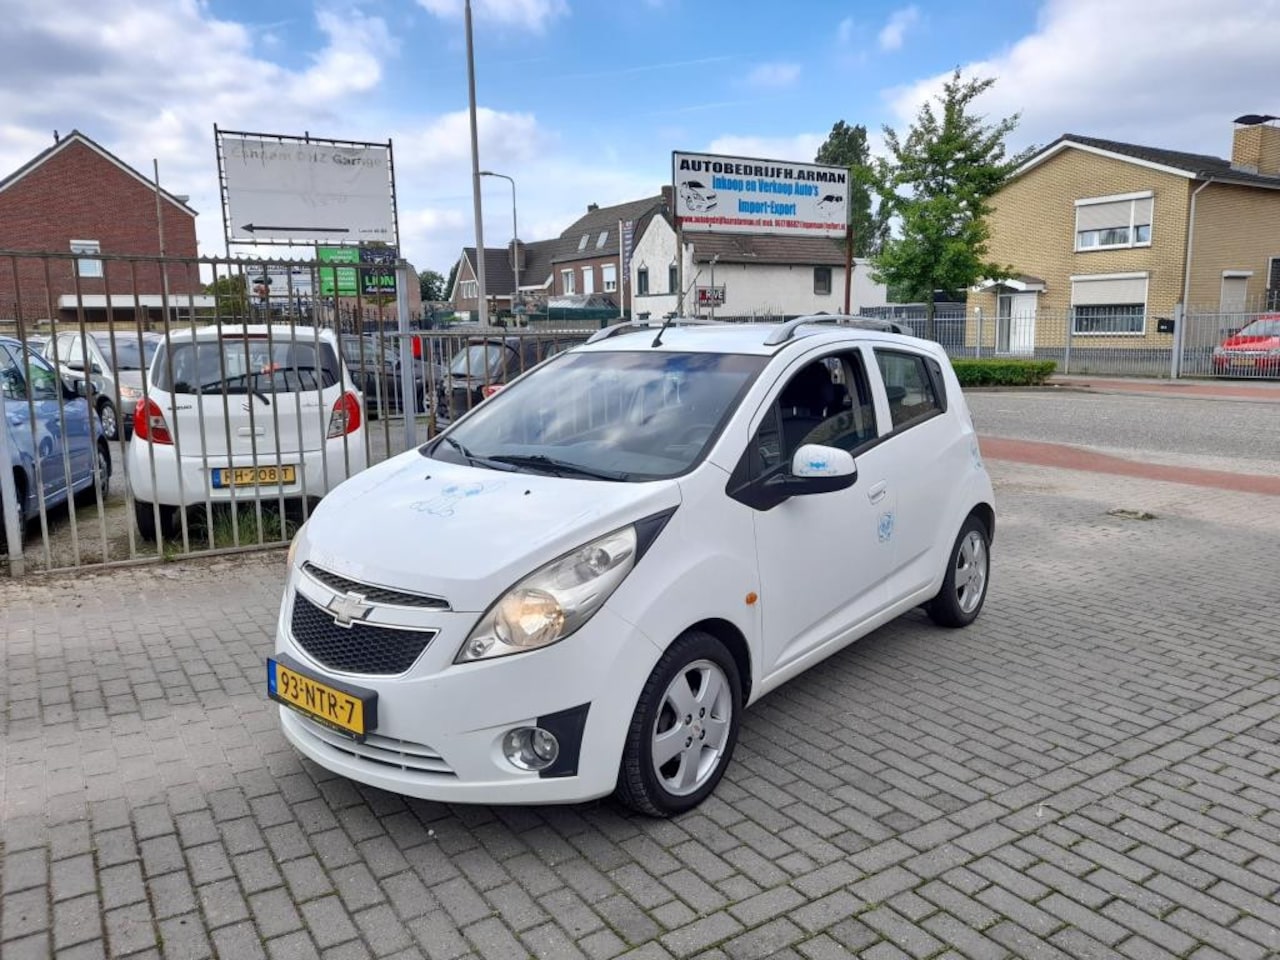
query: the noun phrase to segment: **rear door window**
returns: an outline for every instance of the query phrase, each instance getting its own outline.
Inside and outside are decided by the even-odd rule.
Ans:
[[[874,352],[884,383],[894,432],[905,429],[942,412],[946,408],[939,394],[927,365],[927,358],[919,354],[876,348]]]
[[[292,393],[324,390],[340,382],[338,358],[329,344],[285,339],[268,340],[265,336],[238,337],[228,336],[221,339],[171,343],[167,355],[162,353],[154,369],[154,383],[159,389],[178,394],[224,393],[233,394],[260,393]]]

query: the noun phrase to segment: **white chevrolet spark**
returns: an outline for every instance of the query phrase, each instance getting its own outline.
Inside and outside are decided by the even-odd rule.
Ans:
[[[355,780],[406,795],[443,801],[506,804],[580,801],[611,794],[649,815],[669,815],[694,807],[714,789],[732,756],[743,707],[886,622],[921,605],[944,627],[966,626],[979,614],[987,591],[994,497],[959,384],[944,352],[936,344],[863,325],[802,320],[779,325],[618,326],[542,364],[479,405],[433,441],[351,478],[321,503],[294,541],[267,685],[290,743],[321,766]]]

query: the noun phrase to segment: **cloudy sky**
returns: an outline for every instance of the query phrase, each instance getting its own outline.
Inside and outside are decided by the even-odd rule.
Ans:
[[[954,67],[999,79],[981,106],[991,116],[1022,114],[1013,147],[1042,144],[1070,132],[1221,155],[1229,154],[1232,118],[1246,112],[1280,113],[1280,0],[986,0],[981,4],[918,0],[474,0],[481,166],[516,178],[523,238],[554,237],[593,202],[604,205],[651,195],[670,177],[670,150],[700,150],[809,161],[835,121],[903,128]],[[214,123],[227,129],[393,142],[403,250],[416,265],[444,271],[473,238],[462,0],[0,0],[0,175],[52,143],[52,132],[77,128],[144,172],[157,157],[165,187],[193,197],[203,254],[224,251],[213,133]],[[510,239],[510,188],[504,180],[484,180],[485,234],[490,246]]]

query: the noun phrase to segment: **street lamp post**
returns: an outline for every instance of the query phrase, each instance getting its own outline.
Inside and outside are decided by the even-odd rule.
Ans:
[[[519,249],[516,198],[516,187],[514,179],[510,176],[490,171],[480,171],[479,175],[505,179],[511,184],[512,200],[513,238],[512,253],[514,277],[514,287],[511,300],[512,311],[518,325],[518,316],[516,308],[520,285],[520,253]]]

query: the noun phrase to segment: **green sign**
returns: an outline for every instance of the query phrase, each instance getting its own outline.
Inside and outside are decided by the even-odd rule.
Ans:
[[[322,296],[356,297],[359,292],[358,270],[354,267],[330,267],[325,264],[356,264],[360,262],[360,251],[358,247],[350,246],[318,246],[316,250],[317,260],[323,265],[319,268],[320,278],[320,292]]]

